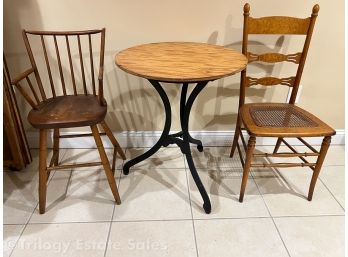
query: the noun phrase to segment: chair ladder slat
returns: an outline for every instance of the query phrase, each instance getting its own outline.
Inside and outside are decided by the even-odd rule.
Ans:
[[[59,48],[58,47],[56,35],[54,35],[54,40],[57,57],[59,70],[59,71],[62,84],[63,94],[66,95],[66,89],[64,79],[62,68],[60,56],[59,52]]]
[[[81,44],[80,35],[77,35],[78,41],[79,54],[80,60],[81,70],[83,82],[84,92],[86,96],[87,94],[86,80],[85,77],[84,68],[82,55]]]
[[[93,91],[93,95],[96,95],[95,79],[94,70],[93,58],[92,47],[92,43],[91,36],[90,34],[88,35],[89,41],[89,48],[90,56],[91,68],[91,72]]]
[[[46,48],[43,35],[39,36],[41,37],[41,41],[44,54],[46,64],[49,78],[52,94],[55,99],[56,95],[53,81],[52,76],[52,75],[49,62]]]
[[[26,76],[26,80],[33,94],[36,101],[37,106],[40,102],[40,101],[36,92],[34,89],[34,88],[28,76],[27,78]]]
[[[262,62],[270,63],[285,62],[291,62],[299,65],[301,57],[302,53],[300,52],[293,54],[289,54],[287,55],[279,53],[271,53],[257,54],[250,52],[247,53],[248,63],[257,62],[255,61]]]
[[[68,36],[69,35],[65,35],[67,48],[69,60],[70,69],[72,82],[73,85],[74,95],[77,95],[76,83],[75,80],[74,71],[72,62],[70,46]]]
[[[295,83],[295,77],[280,78],[272,77],[266,77],[256,78],[247,76],[246,79],[246,87],[250,87],[256,85],[271,86],[280,85],[284,85],[289,87],[293,87]]]

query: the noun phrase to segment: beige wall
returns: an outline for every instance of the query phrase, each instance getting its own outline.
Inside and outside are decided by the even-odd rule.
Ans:
[[[113,59],[116,52],[128,47],[144,43],[163,41],[196,41],[229,46],[239,49],[242,36],[242,10],[244,2],[232,0],[203,1],[199,0],[185,1],[181,0],[173,1],[154,0],[134,1],[105,0],[101,1],[89,0],[4,0],[4,50],[8,59],[11,74],[15,75],[29,66],[21,34],[21,29],[54,30],[75,30],[106,27],[105,92],[109,105],[109,112],[107,118],[114,131],[122,131],[161,130],[163,125],[163,108],[158,96],[146,80],[129,75],[115,67]],[[317,1],[321,7],[302,81],[303,88],[298,104],[317,115],[337,129],[344,129],[344,0],[332,1]],[[190,124],[191,130],[234,130],[238,102],[239,84],[239,74],[212,83],[202,92],[193,109]],[[301,17],[309,16],[314,2],[301,0],[285,1],[272,0],[260,1],[251,0],[251,16],[290,15]],[[254,48],[272,49],[273,51],[300,50],[295,42],[297,38],[281,37],[277,36],[265,41],[258,41]],[[254,89],[250,91],[252,101],[263,98],[275,101],[285,101],[287,92],[287,88],[278,88],[277,91],[272,90]],[[165,86],[173,103],[173,130],[179,130],[178,113],[179,93],[178,86],[169,84]],[[293,66],[281,65],[274,69],[261,65],[250,68],[250,71],[259,75],[271,72],[276,75],[289,73]]]

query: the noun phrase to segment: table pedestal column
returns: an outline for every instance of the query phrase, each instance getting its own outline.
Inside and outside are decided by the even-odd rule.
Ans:
[[[180,104],[180,118],[182,131],[174,134],[169,134],[171,123],[171,108],[169,99],[159,82],[154,80],[149,80],[161,97],[165,110],[166,117],[164,129],[158,142],[149,150],[143,154],[127,162],[123,168],[123,173],[127,176],[130,167],[148,158],[159,150],[162,146],[166,147],[170,144],[177,144],[186,158],[191,174],[204,201],[203,207],[206,213],[211,213],[211,206],[209,197],[198,175],[193,161],[190,147],[190,143],[196,144],[199,151],[203,152],[203,146],[201,141],[193,138],[191,136],[188,129],[190,112],[195,99],[208,83],[207,81],[198,82],[196,86],[189,97],[186,102],[188,83],[184,83],[182,88]]]

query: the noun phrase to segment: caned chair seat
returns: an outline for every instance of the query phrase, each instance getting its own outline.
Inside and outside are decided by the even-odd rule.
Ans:
[[[237,148],[243,168],[243,173],[239,201],[243,200],[249,172],[251,167],[268,168],[308,167],[313,171],[308,193],[308,201],[312,200],[315,185],[331,141],[331,136],[336,133],[332,128],[310,113],[295,105],[302,75],[314,27],[319,10],[319,5],[313,5],[311,17],[302,18],[282,16],[250,17],[250,4],[244,4],[244,11],[242,53],[248,57],[248,66],[255,62],[258,65],[266,63],[274,67],[281,63],[287,62],[297,66],[297,70],[295,76],[278,78],[271,74],[261,77],[251,77],[247,72],[248,68],[241,72],[241,76],[238,117],[230,155],[232,158]],[[302,37],[303,45],[302,49],[292,53],[278,52],[266,52],[253,48],[248,35],[265,37],[275,35],[292,35],[297,39]],[[273,103],[267,102],[246,104],[245,99],[248,89],[257,85],[266,87],[273,87],[288,86],[291,90],[291,94],[287,103]],[[272,153],[255,152],[257,137],[272,137],[277,139]],[[323,137],[320,150],[318,150],[305,140],[306,137]],[[297,138],[300,143],[307,147],[305,151],[298,150],[287,141],[286,137]],[[300,162],[274,162],[267,159],[262,163],[256,160],[265,157],[272,157],[276,160],[292,158],[299,158]],[[239,142],[240,137],[245,151],[244,157]],[[243,130],[247,131],[249,136],[248,140],[244,139]],[[282,144],[286,145],[288,150],[279,149]],[[305,158],[309,156],[317,157],[313,161]]]
[[[251,104],[245,104],[241,107],[240,112],[243,123],[250,135],[265,137],[306,137],[327,136],[331,136],[335,134],[335,130],[333,129],[314,115],[299,107],[291,104],[283,103],[253,103]]]
[[[89,126],[97,124],[104,120],[107,112],[107,105],[100,105],[98,97],[93,95],[68,95],[66,96],[59,96],[54,98],[50,98],[40,103],[37,109],[32,109],[28,115],[28,120],[33,127],[38,129],[65,128],[85,126]]]

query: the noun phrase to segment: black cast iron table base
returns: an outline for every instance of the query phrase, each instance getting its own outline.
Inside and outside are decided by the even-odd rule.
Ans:
[[[149,81],[160,95],[165,109],[166,116],[164,129],[159,140],[153,147],[143,154],[125,163],[123,170],[124,175],[128,175],[130,167],[148,158],[158,151],[162,146],[166,147],[170,144],[177,144],[181,151],[185,156],[192,176],[203,199],[203,208],[208,215],[211,211],[211,205],[209,197],[199,177],[194,164],[190,148],[190,143],[196,144],[199,151],[203,152],[203,146],[201,141],[193,138],[191,136],[188,129],[190,112],[195,99],[202,90],[207,85],[208,81],[204,81],[198,82],[187,100],[187,95],[188,83],[183,83],[180,101],[180,119],[182,131],[174,134],[169,134],[171,125],[171,106],[167,95],[159,82],[155,80],[149,80]]]

